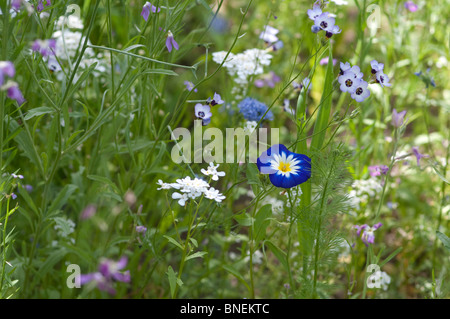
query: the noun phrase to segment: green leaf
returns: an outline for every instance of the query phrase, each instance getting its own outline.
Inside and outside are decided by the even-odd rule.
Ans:
[[[39,107],[29,110],[27,114],[24,118],[26,120],[28,120],[36,116],[39,116],[45,114],[53,113],[55,111],[53,108],[42,106],[44,107]]]
[[[234,276],[242,283],[246,286],[249,291],[250,291],[250,287],[249,286],[243,277],[235,268],[230,265],[223,265],[222,268]]]
[[[270,204],[266,204],[268,205],[263,206],[258,212],[255,217],[255,220],[253,228],[253,238],[255,241],[259,241],[263,240],[266,235],[266,230],[270,223],[270,219],[272,215],[272,205]]]
[[[245,226],[250,226],[253,224],[254,220],[249,214],[244,212],[244,213],[237,215],[236,214],[233,218],[240,224],[238,225]]]
[[[88,179],[96,181],[109,186],[118,194],[120,194],[121,193],[117,186],[116,186],[114,182],[105,177],[96,175],[88,175],[87,177]]]
[[[438,231],[436,231],[436,233],[437,237],[441,240],[445,248],[449,251],[450,251],[450,238],[448,237],[444,234]]]
[[[181,244],[173,238],[165,235],[162,236],[169,240],[169,242],[171,242],[173,244],[181,250],[183,251],[184,250]]]
[[[145,45],[141,44],[134,44],[136,45],[132,45],[128,47],[123,50],[124,52],[128,52],[133,50],[137,48],[144,47],[145,49]]]
[[[197,240],[193,239],[195,238],[190,238],[190,240],[196,248],[197,246],[198,248],[198,244]]]
[[[22,129],[14,138],[15,141],[20,147],[24,152],[26,156],[30,159],[32,163],[38,167],[41,173],[43,173],[43,167],[32,139],[26,130]],[[16,130],[20,129],[18,122],[14,120],[7,116],[6,115],[5,120],[9,126],[10,132],[16,132]]]
[[[175,72],[171,70],[165,69],[152,69],[144,71],[140,74],[162,74],[172,76],[177,76],[179,75]]]
[[[31,198],[28,193],[27,190],[20,186],[18,189],[19,193],[21,196],[25,201],[31,210],[37,215],[39,214],[39,212],[36,206]]]
[[[197,252],[188,256],[185,260],[187,261],[188,260],[196,258],[204,258],[202,257],[208,253],[203,251],[202,251],[198,251],[200,252]]]
[[[285,268],[288,272],[289,270],[289,268],[286,253],[281,250],[281,249],[271,242],[271,241],[268,240],[264,242],[265,246],[266,244],[278,260]]]
[[[168,266],[168,270],[166,274],[167,274],[169,281],[170,289],[171,293],[171,297],[173,298],[175,293],[175,290],[177,283],[180,287],[182,284],[181,280],[178,280],[176,274],[171,266]],[[180,283],[181,281],[181,285]]]
[[[61,208],[62,206],[66,204],[68,199],[75,191],[78,187],[75,185],[69,184],[64,187],[57,196],[47,211],[47,217],[58,212]]]
[[[67,253],[67,252],[65,248],[61,248],[53,252],[46,258],[44,263],[41,266],[37,272],[38,277],[34,277],[37,279],[38,278],[42,278],[51,270],[53,270],[53,268],[57,263],[62,260]]]
[[[384,261],[379,264],[379,266],[380,268],[390,261],[392,259],[399,253],[403,250],[403,247],[400,247],[397,249],[387,257]]]
[[[441,180],[448,184],[450,184],[450,181],[445,178],[445,176],[440,173],[437,168],[434,165],[432,166],[435,172]]]
[[[332,83],[334,78],[333,69],[333,64],[328,62],[327,68],[322,96],[319,106],[318,112],[314,127],[313,135],[310,148],[313,152],[315,150],[317,151],[321,149],[323,142],[325,138],[326,128],[327,128],[331,110],[332,94],[333,88]],[[332,48],[330,44],[329,51],[329,60],[327,61],[332,61]]]
[[[252,184],[261,185],[261,182],[259,176],[259,171],[255,163],[249,163],[247,166],[246,175],[248,180],[248,184]]]

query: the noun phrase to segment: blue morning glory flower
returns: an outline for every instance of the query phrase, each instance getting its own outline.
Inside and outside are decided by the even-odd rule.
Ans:
[[[264,103],[260,102],[253,98],[247,97],[238,104],[239,111],[243,115],[246,120],[251,121],[259,121],[266,112],[268,108]],[[263,119],[273,120],[273,113],[269,110]]]
[[[269,174],[270,181],[274,186],[284,188],[292,188],[307,181],[311,176],[311,160],[307,155],[299,154],[289,151],[283,144],[278,144],[272,146],[259,157],[257,161],[257,167],[262,174]]]

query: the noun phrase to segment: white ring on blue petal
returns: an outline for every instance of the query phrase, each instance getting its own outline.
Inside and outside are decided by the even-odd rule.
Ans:
[[[278,144],[273,146],[263,153],[258,159],[257,164],[258,168],[262,174],[270,174],[270,180],[274,186],[285,188],[291,188],[307,181],[311,176],[311,160],[308,156],[291,152],[282,144]]]

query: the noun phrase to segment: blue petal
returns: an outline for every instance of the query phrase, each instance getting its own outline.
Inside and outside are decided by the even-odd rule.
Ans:
[[[294,155],[294,158],[300,162],[296,165],[300,167],[296,174],[290,174],[288,178],[282,174],[274,174],[270,175],[270,179],[273,185],[278,187],[285,188],[291,188],[303,183],[307,181],[311,176],[311,160],[308,156],[291,152],[288,152],[287,156]]]
[[[291,153],[289,151],[284,145],[280,144],[276,144],[271,147],[266,151],[262,153],[260,157],[257,160],[257,166],[259,170],[262,174],[273,174],[277,172],[278,171],[272,168],[271,169],[271,164],[270,160],[273,159],[273,155],[275,154],[279,154],[283,152],[287,154]]]

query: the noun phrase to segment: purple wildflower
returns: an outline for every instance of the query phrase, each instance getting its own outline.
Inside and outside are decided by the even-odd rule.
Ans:
[[[82,212],[80,217],[83,221],[84,220],[88,219],[95,215],[96,211],[96,206],[92,204],[87,205],[85,208]]]
[[[341,32],[340,28],[336,25],[335,24],[335,20],[328,12],[324,12],[315,18],[314,21],[315,26],[326,32],[326,37],[329,38],[334,34],[342,33]]]
[[[427,158],[428,156],[429,155],[422,154],[419,152],[418,147],[413,147],[412,149],[413,153],[415,156],[417,160],[417,164],[420,168],[420,160],[423,158]]]
[[[51,0],[47,0],[41,1],[43,0],[40,0],[38,4],[37,9],[38,12],[42,12],[44,10],[44,4],[43,4],[45,1],[46,4],[45,6],[51,6]]]
[[[9,84],[7,90],[7,96],[12,99],[16,100],[19,105],[23,104],[25,101],[25,100],[19,88],[17,83],[13,82],[9,82]]]
[[[321,59],[319,63],[321,65],[327,65],[329,60],[329,57],[324,57],[326,58]],[[337,62],[337,60],[336,59],[332,59],[333,67]]]
[[[373,166],[369,166],[368,168],[372,177],[380,176],[381,174],[386,175],[389,170],[388,166],[384,165],[377,165]]]
[[[160,12],[160,8],[157,8],[149,2],[146,2],[143,7],[141,14],[145,21],[147,21],[150,13],[150,11],[154,13],[158,13]]]
[[[172,50],[172,46],[177,50],[179,49],[179,45],[178,44],[175,40],[173,35],[171,31],[169,29],[168,34],[166,41],[166,46],[169,52],[169,54]]]
[[[4,82],[5,76],[6,75],[10,77],[14,77],[15,73],[15,68],[12,62],[8,61],[0,61],[0,86],[2,86]]]
[[[314,21],[318,17],[322,14],[322,12],[321,8],[319,4],[314,4],[313,7],[313,9],[309,9],[307,12],[309,18]]]
[[[404,122],[404,118],[406,113],[406,110],[403,111],[399,113],[397,113],[396,109],[394,109],[392,115],[392,125],[397,128],[401,127],[402,126]]]
[[[270,73],[265,75],[260,79],[255,80],[255,82],[254,83],[256,87],[261,88],[267,86],[271,88],[274,88],[276,84],[277,83],[281,81],[281,78],[272,71]]]
[[[194,84],[193,83],[189,81],[185,81],[184,83],[185,85],[187,90],[190,91],[195,90],[193,91],[195,92],[199,91],[195,88],[194,90]]]
[[[357,229],[357,236],[361,236],[363,243],[367,246],[374,243],[375,238],[374,233],[376,230],[382,226],[382,223],[378,223],[370,227],[370,226],[366,224],[360,226],[358,225],[354,225],[355,229]],[[362,231],[362,236],[361,234]]]
[[[225,101],[221,99],[221,96],[215,92],[213,98],[209,103],[212,107],[213,106],[223,104]],[[208,101],[210,99],[209,97]]]
[[[11,196],[14,201],[17,197],[17,195],[13,193],[12,192]]]
[[[19,10],[22,2],[22,0],[12,0],[11,4],[11,8],[17,11]]]
[[[376,74],[378,72],[382,72],[384,68],[384,64],[382,63],[377,62],[376,60],[373,60],[369,63],[371,63],[371,70],[372,74]]]
[[[378,83],[383,87],[389,87],[393,84],[389,83],[389,77],[381,71],[380,71],[376,73],[376,79],[377,83]]]
[[[39,52],[42,56],[47,57],[53,55],[54,55],[54,51],[56,51],[56,41],[55,39],[41,40],[37,39],[39,40],[35,40],[32,46],[32,50],[36,52]]]
[[[345,63],[345,64],[342,62],[340,62],[340,73],[338,74],[342,75],[347,71],[351,69],[352,68],[350,63],[348,62]]]
[[[80,276],[80,284],[85,284],[92,281],[96,282],[97,286],[100,290],[105,291],[112,295],[114,295],[116,292],[113,286],[113,282],[116,281],[126,282],[126,283],[130,282],[130,276],[129,271],[123,272],[119,271],[126,267],[128,261],[127,257],[123,257],[117,262],[107,259],[103,259],[99,265],[98,272],[86,274]]]
[[[136,226],[136,232],[141,233],[142,235],[146,235],[145,234],[147,230],[148,229],[144,226]]]
[[[405,8],[409,11],[412,12],[416,12],[418,10],[418,6],[412,1],[406,1],[404,4]]]

